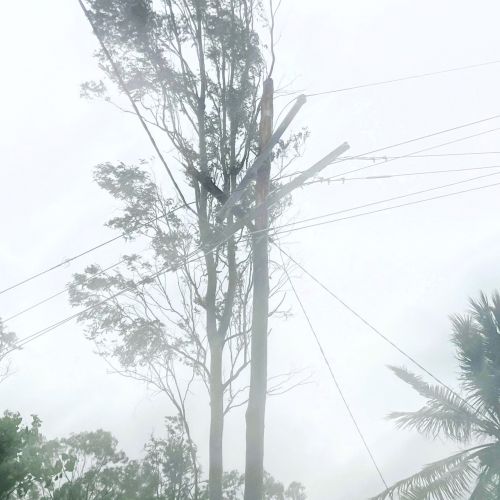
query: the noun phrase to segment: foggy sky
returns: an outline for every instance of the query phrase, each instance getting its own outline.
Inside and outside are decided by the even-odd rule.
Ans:
[[[92,182],[92,168],[101,161],[134,161],[154,155],[137,122],[105,103],[80,99],[79,83],[99,75],[92,53],[97,46],[75,0],[41,2],[29,0],[3,4],[1,38],[3,74],[0,85],[2,99],[0,194],[2,240],[0,244],[0,289],[113,236],[102,224],[120,208]],[[466,310],[468,296],[500,287],[498,203],[498,187],[292,233],[283,237],[284,248],[393,340],[446,381],[455,386],[457,368],[453,356],[448,315]],[[454,1],[284,0],[278,20],[276,87],[315,92],[497,59],[500,42],[498,1]],[[302,481],[312,500],[353,500],[377,493],[382,486],[330,380],[292,293],[287,300],[294,313],[289,320],[272,323],[270,374],[303,369],[312,374],[312,383],[268,401],[266,469],[282,482]],[[108,374],[108,366],[95,355],[80,326],[71,323],[32,343],[13,357],[15,374],[0,386],[2,409],[19,410],[25,417],[36,412],[43,421],[43,431],[49,438],[100,427],[113,432],[129,456],[137,456],[152,432],[161,433],[163,417],[174,412],[165,399],[140,383]],[[356,154],[497,114],[500,64],[428,78],[309,99],[294,126],[306,126],[312,131],[305,156],[294,167],[305,168],[345,140]],[[397,431],[384,417],[391,411],[416,408],[423,402],[385,368],[389,363],[415,369],[297,269],[294,278],[354,412],[389,483],[401,478],[454,449],[442,441],[429,442],[410,432]],[[314,185],[298,192],[285,220],[293,221],[479,175],[471,172]],[[63,288],[73,274],[94,261],[109,266],[128,248],[119,241],[0,298],[0,317],[8,316]],[[493,156],[407,159],[368,169],[362,175],[500,165],[499,155]],[[74,312],[64,296],[8,324],[21,338]],[[226,424],[225,468],[244,468],[244,409],[230,414]],[[209,422],[205,395],[191,404],[196,416],[194,432],[205,471]],[[386,152],[401,154],[500,125],[500,119]],[[500,151],[498,131],[435,152]],[[355,162],[328,168],[331,175],[362,164]],[[454,188],[458,190],[496,181],[494,177]],[[160,166],[153,163],[154,173],[169,192]],[[276,101],[277,110],[291,99],[286,96]]]

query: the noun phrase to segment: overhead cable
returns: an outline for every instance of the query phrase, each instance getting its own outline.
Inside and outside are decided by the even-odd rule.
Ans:
[[[331,363],[328,358],[316,331],[301,299],[297,291],[285,265],[282,256],[283,269],[298,303],[308,324],[310,330],[314,338],[323,360],[328,370],[333,383],[339,394],[353,424],[373,465],[385,488],[387,489],[388,485],[382,473],[380,468],[355,416],[335,374]],[[282,249],[278,246],[281,253]]]

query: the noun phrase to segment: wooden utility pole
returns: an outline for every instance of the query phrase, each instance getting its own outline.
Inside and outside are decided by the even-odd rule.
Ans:
[[[270,152],[262,166],[257,172],[255,189],[257,210],[255,220],[255,233],[252,238],[253,266],[254,280],[251,349],[251,368],[249,398],[246,416],[246,459],[244,500],[262,500],[263,495],[265,414],[267,391],[267,346],[269,302],[269,240],[267,231],[269,223],[268,207],[266,202],[269,194],[271,158]],[[273,100],[274,88],[272,79],[267,79],[264,84],[261,106],[260,137],[260,150],[263,151],[271,140],[273,124]]]
[[[273,80],[267,79],[264,84],[261,108],[259,155],[248,169],[235,190],[228,196],[223,193],[210,178],[202,173],[193,171],[192,175],[222,204],[218,217],[222,222],[230,213],[236,215],[237,221],[226,226],[219,239],[223,241],[246,225],[252,234],[253,280],[253,304],[251,350],[251,368],[249,398],[246,416],[246,437],[245,500],[263,500],[265,415],[267,392],[267,347],[269,304],[269,208],[310,178],[318,174],[350,148],[347,143],[342,144],[300,175],[269,196],[271,159],[272,150],[306,101],[306,96],[300,95],[293,106],[273,134]],[[256,180],[255,193],[255,208],[245,211],[238,203],[249,188],[252,180]]]

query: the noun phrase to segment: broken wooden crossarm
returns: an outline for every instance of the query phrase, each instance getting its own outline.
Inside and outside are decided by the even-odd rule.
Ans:
[[[308,169],[300,174],[287,184],[269,195],[268,199],[265,205],[269,207],[275,204],[295,189],[300,187],[309,179],[320,173],[324,169],[350,148],[348,144],[344,142]],[[225,227],[221,234],[217,235],[217,241],[221,243],[229,238],[245,226],[253,233],[255,229],[252,222],[262,205],[247,212],[241,206],[236,206],[233,210],[238,220],[232,224]],[[225,193],[216,185],[208,174],[198,171],[195,167],[188,168],[188,173],[195,179],[222,204],[227,203],[230,197]]]
[[[275,192],[270,194],[267,202],[269,206],[274,204],[295,189],[302,186],[307,180],[316,175],[338,158],[341,155],[351,148],[348,143],[345,142],[339,146],[311,167],[300,174],[287,184],[279,189]]]
[[[241,229],[246,225],[252,230],[251,222],[255,217],[259,209],[266,204],[269,207],[277,203],[297,188],[302,186],[307,180],[321,172],[325,168],[332,163],[341,155],[345,152],[350,149],[349,143],[344,142],[308,169],[303,172],[284,186],[273,192],[269,196],[265,204],[255,207],[246,214],[240,207],[234,207],[238,209],[239,220],[232,224],[227,226],[220,236],[220,240],[224,241]]]
[[[274,147],[279,141],[286,130],[301,108],[307,100],[305,95],[301,95],[297,99],[294,105],[273,134],[268,143],[258,155],[251,167],[249,167],[240,183],[230,196],[219,212],[218,219],[225,219],[234,205],[240,201],[247,187],[256,176],[269,157]]]

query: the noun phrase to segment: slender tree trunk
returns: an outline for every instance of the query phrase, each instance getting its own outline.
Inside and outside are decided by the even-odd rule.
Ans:
[[[223,384],[222,375],[223,339],[217,330],[216,309],[215,303],[217,280],[216,266],[212,253],[207,253],[205,257],[207,265],[207,332],[210,350],[210,427],[209,450],[209,500],[222,500],[223,451],[223,426],[224,422],[223,403]]]
[[[216,266],[212,253],[206,253],[207,271],[207,333],[209,341],[210,353],[210,427],[209,450],[209,500],[222,500],[223,453],[223,428],[224,422],[223,399],[224,395],[222,367],[223,350],[224,342],[217,329],[216,310],[215,302],[217,282]]]
[[[210,392],[211,418],[210,426],[209,459],[209,500],[222,500],[223,454],[223,426],[224,422],[223,407],[222,361],[222,343],[219,345],[212,345],[211,352],[211,369]]]
[[[206,248],[205,260],[207,272],[207,283],[206,302],[207,336],[209,341],[210,355],[210,405],[211,409],[210,420],[209,459],[209,500],[222,500],[223,450],[223,425],[224,421],[223,404],[224,390],[222,376],[222,357],[224,342],[218,331],[216,313],[217,273],[215,258],[210,248]],[[198,117],[199,129],[200,168],[203,173],[208,174],[208,168],[205,123],[205,102],[206,82],[202,77],[202,90],[199,103]],[[201,187],[199,207],[199,224],[201,240],[203,245],[209,245],[212,240],[212,236],[208,216],[208,205],[207,200],[208,194],[205,188]],[[200,66],[203,60],[200,55]]]
[[[257,232],[253,237],[253,250],[254,278],[252,328],[251,353],[251,370],[249,400],[246,415],[246,443],[245,500],[262,500],[263,495],[265,410],[267,393],[267,345],[269,302],[269,267],[268,244],[268,210],[266,206],[262,206],[257,212],[255,222],[255,228]],[[260,140],[260,150],[264,148],[272,135],[273,115],[273,81],[269,79],[265,81],[261,107]],[[269,158],[257,174],[256,193],[256,206],[264,204],[269,193],[270,166],[271,162]]]
[[[211,409],[210,420],[209,457],[209,479],[208,483],[209,495],[209,500],[222,500],[223,450],[223,427],[224,419],[223,404],[224,390],[222,376],[222,357],[224,342],[217,329],[216,306],[217,282],[217,271],[214,256],[208,247],[205,259],[207,274],[206,308],[207,330],[210,352],[210,405]],[[207,174],[209,169],[207,154],[205,104],[207,89],[207,79],[206,79],[202,21],[202,13],[201,9],[205,2],[195,3],[197,24],[196,33],[198,59],[200,70],[200,93],[197,112],[198,116],[199,136],[200,169],[202,173]],[[198,209],[200,234],[202,245],[209,245],[211,241],[211,231],[208,219],[208,193],[202,185]]]
[[[210,392],[210,429],[209,452],[209,500],[222,500],[223,451],[224,395],[222,364],[224,341],[217,328],[216,309],[217,273],[215,260],[212,252],[206,252],[205,257],[207,272],[207,292],[206,297],[207,317],[207,336],[209,341],[210,355],[210,374],[209,378]],[[203,241],[210,241],[208,224],[205,219],[200,226]],[[202,196],[206,196],[206,191]]]

